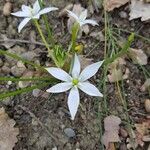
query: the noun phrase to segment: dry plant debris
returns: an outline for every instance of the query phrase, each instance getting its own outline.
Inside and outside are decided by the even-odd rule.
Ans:
[[[135,64],[146,65],[148,60],[148,58],[146,54],[144,53],[142,49],[138,49],[130,48],[128,56],[131,58],[134,63]]]
[[[129,19],[132,20],[137,18],[141,18],[141,21],[145,21],[150,19],[150,4],[148,3],[144,3],[143,1],[137,0],[131,0],[130,11],[130,15],[129,13],[130,17]]]
[[[130,72],[128,68],[125,67],[126,63],[124,59],[125,58],[117,58],[116,60],[109,65],[109,73],[107,77],[108,77],[109,82],[115,82],[129,78],[128,77]]]
[[[121,6],[126,4],[126,3],[130,1],[128,0],[104,0],[103,4],[106,11],[109,11],[107,12],[114,10],[116,8],[122,7]]]
[[[111,116],[107,116],[104,120],[104,127],[105,131],[103,136],[102,137],[102,143],[105,145],[106,149],[107,150],[108,150],[109,146],[110,148],[110,143],[119,142],[120,140],[118,133],[119,133],[119,127],[120,129],[119,124],[121,123],[121,119],[120,118],[116,116],[110,115]]]
[[[12,150],[15,145],[15,144],[18,140],[16,136],[19,134],[19,129],[14,127],[14,126],[16,122],[12,119],[10,119],[6,113],[4,108],[0,108],[0,150]]]

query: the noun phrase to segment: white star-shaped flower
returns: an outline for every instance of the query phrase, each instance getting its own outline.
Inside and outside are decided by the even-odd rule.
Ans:
[[[59,93],[64,92],[70,89],[70,92],[68,98],[68,105],[71,116],[71,119],[74,120],[79,104],[80,99],[79,97],[79,93],[78,89],[82,90],[84,92],[89,95],[94,96],[98,96],[102,97],[103,96],[95,86],[88,81],[88,79],[95,75],[98,70],[102,64],[103,62],[104,61],[100,61],[96,63],[92,64],[88,66],[80,73],[81,70],[80,63],[78,56],[75,54],[74,60],[74,64],[72,70],[71,75],[59,68],[54,67],[46,68],[46,69],[51,75],[60,80],[64,82],[60,83],[59,83],[47,90],[47,92],[54,93]]]
[[[18,28],[18,32],[22,32],[21,31],[26,24],[32,19],[39,19],[41,15],[47,13],[51,11],[58,10],[58,8],[54,7],[49,7],[42,9],[41,10],[39,2],[38,0],[33,4],[33,8],[29,7],[31,6],[22,5],[22,9],[21,7],[22,10],[14,13],[10,13],[13,15],[19,17],[24,17],[24,18],[20,24],[19,24]]]
[[[65,10],[69,13],[67,14],[72,17],[79,23],[80,27],[86,24],[90,24],[94,26],[99,24],[95,21],[91,19],[86,19],[87,17],[87,9],[84,10],[84,12],[83,10],[79,16],[72,12],[73,11]]]

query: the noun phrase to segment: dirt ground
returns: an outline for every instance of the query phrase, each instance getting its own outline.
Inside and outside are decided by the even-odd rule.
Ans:
[[[58,94],[52,94],[45,98],[43,97],[34,97],[32,93],[28,93],[8,98],[0,102],[0,106],[3,106],[10,117],[16,121],[16,125],[19,129],[18,141],[15,146],[14,150],[85,150],[101,150],[101,141],[100,136],[102,132],[100,128],[101,123],[103,128],[103,121],[98,117],[98,112],[102,99],[93,98],[81,93],[81,107],[79,107],[77,115],[74,121],[70,121],[69,112],[66,104],[67,102],[67,97],[68,93]],[[131,61],[127,61],[126,65],[130,71],[130,75],[128,79],[124,81],[125,94],[128,105],[128,111],[130,119],[133,124],[143,119],[147,119],[148,115],[145,110],[144,105],[144,100],[150,97],[147,91],[141,93],[140,89],[144,82],[145,81],[143,73],[138,65],[134,65]],[[85,33],[78,41],[85,44],[84,53],[88,58],[92,58],[95,62],[103,59],[104,51],[104,40],[90,35],[104,30],[104,16],[103,9],[100,9],[99,13],[96,12],[90,16],[96,19],[100,26],[98,27],[90,27],[90,31],[87,36]],[[32,36],[37,41],[41,41],[39,36],[34,26],[30,23],[24,28],[21,34],[17,34],[17,25],[21,19],[16,18],[12,16],[4,17],[2,14],[3,6],[5,2],[0,0],[0,37],[2,40],[4,36],[11,39],[18,39],[31,41]],[[110,21],[113,26],[124,29],[128,31],[132,31],[145,37],[149,38],[150,33],[149,22],[144,23],[137,19],[133,21],[128,20],[129,7],[126,5],[113,11],[110,15]],[[55,38],[65,46],[66,46],[66,41],[69,42],[70,35],[66,27],[67,17],[57,17],[57,12],[48,15],[51,23],[54,27]],[[123,120],[126,118],[123,107],[121,106],[116,93],[116,84],[108,82],[106,86],[108,93],[108,104],[109,114],[117,115]],[[45,47],[34,44],[27,44],[18,42],[9,47],[9,49],[15,49],[20,50],[24,53],[34,51],[37,55],[33,61],[44,65],[50,61],[46,58]],[[0,71],[0,76],[14,76],[10,71],[11,67],[17,63],[12,60],[8,59],[4,56],[0,56],[3,63],[0,63],[1,68],[5,66],[5,71]],[[83,7],[87,7],[88,5],[86,1],[77,1],[53,0],[48,2],[62,9],[67,5],[71,3],[81,3]],[[150,46],[148,43],[138,38],[137,37],[131,47],[134,47],[148,50]],[[9,85],[5,83],[0,84],[0,92],[2,93],[9,90],[15,90],[17,87],[15,83]],[[16,11],[20,8],[22,4],[33,3],[33,0],[20,0],[13,2],[13,10]],[[128,148],[122,148],[126,143],[124,138],[122,138],[122,142],[117,145],[117,149],[121,150],[125,150]],[[98,85],[102,70],[100,69],[99,73],[94,78],[93,82]],[[121,32],[122,39],[127,39],[129,34]],[[0,48],[3,49],[7,49],[1,41]],[[148,70],[150,70],[150,62],[144,67]],[[32,66],[28,66],[26,69],[32,70]],[[45,91],[48,86],[41,90]],[[124,123],[120,125],[124,128]],[[147,146],[143,149],[147,150]]]

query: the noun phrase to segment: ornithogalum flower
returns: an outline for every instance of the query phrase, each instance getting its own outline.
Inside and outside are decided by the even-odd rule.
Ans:
[[[88,79],[95,75],[98,70],[102,64],[103,62],[104,61],[100,61],[96,63],[94,63],[88,66],[81,72],[80,62],[78,56],[75,54],[73,67],[71,73],[72,74],[69,74],[63,70],[59,68],[54,67],[46,68],[46,69],[51,75],[60,80],[64,82],[60,83],[59,83],[47,90],[47,92],[54,93],[59,93],[64,92],[70,89],[69,95],[68,98],[68,105],[71,116],[71,119],[74,120],[79,104],[80,99],[79,97],[79,93],[78,89],[82,90],[84,92],[89,95],[94,96],[98,96],[102,97],[103,96],[95,86],[88,81]]]
[[[79,16],[72,12],[73,11],[65,10],[67,11],[69,16],[73,17],[76,21],[77,22],[79,23],[80,27],[86,24],[90,24],[94,26],[99,24],[95,21],[91,19],[86,19],[87,17],[87,9],[84,10],[84,12],[83,10]]]
[[[22,17],[24,18],[21,22],[18,27],[18,32],[22,32],[21,31],[26,24],[32,19],[39,19],[42,14],[46,14],[46,13],[59,9],[55,7],[49,7],[42,9],[41,10],[39,2],[38,0],[33,4],[33,8],[29,6],[24,5],[23,4],[21,9],[23,10],[14,13],[10,13],[13,15],[18,17]]]

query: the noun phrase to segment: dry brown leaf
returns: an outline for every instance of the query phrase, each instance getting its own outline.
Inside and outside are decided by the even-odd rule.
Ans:
[[[92,64],[93,59],[88,58],[84,57],[86,56],[80,55],[79,59],[80,58],[81,65],[81,69],[83,69],[87,66]]]
[[[150,89],[150,78],[146,79],[146,80],[142,86],[141,88],[141,92],[142,90],[143,92]]]
[[[14,128],[15,122],[14,120],[9,118],[7,114],[5,112],[4,108],[0,108],[0,150],[12,150],[15,145],[15,144],[18,140],[16,136],[19,134],[19,130],[18,128]]]
[[[73,7],[73,8],[72,12],[76,14],[78,17],[81,13],[81,12],[85,10],[85,8],[84,8],[79,4],[75,4]],[[71,29],[74,23],[75,23],[75,19],[74,18],[70,16],[67,23],[67,27],[69,32],[71,33]],[[80,30],[79,37],[83,34],[81,33],[84,32],[86,34],[90,33],[89,32],[89,26],[87,25],[83,25],[85,26],[82,26]]]
[[[147,55],[142,51],[144,50],[138,49],[130,48],[128,56],[130,57],[135,64],[146,65],[147,63],[148,58]]]
[[[130,18],[130,20],[138,18],[141,18],[141,21],[145,21],[150,19],[150,4],[148,3],[144,3],[143,1],[137,0],[131,0],[130,11],[130,15],[129,13],[130,17],[129,20]]]
[[[114,10],[116,8],[122,7],[121,6],[126,4],[126,3],[130,1],[128,0],[104,0],[104,3],[103,3],[105,10],[109,12],[110,11]]]
[[[107,77],[108,77],[109,82],[115,82],[129,78],[128,77],[130,72],[128,68],[124,67],[126,63],[124,59],[125,58],[119,58],[117,59],[109,65],[109,73]]]
[[[108,150],[109,146],[110,143],[119,142],[120,140],[118,133],[119,135],[119,127],[120,129],[119,124],[121,123],[121,119],[120,118],[116,116],[111,115],[107,117],[104,119],[104,125],[105,131],[103,136],[102,137],[102,142],[105,146],[107,150]]]

